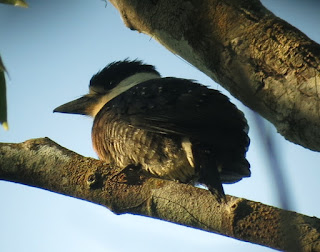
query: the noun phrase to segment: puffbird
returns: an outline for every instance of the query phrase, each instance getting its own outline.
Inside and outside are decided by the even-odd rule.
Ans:
[[[203,184],[215,195],[219,198],[225,198],[222,183],[233,183],[250,176],[250,166],[245,156],[249,145],[248,124],[242,112],[224,95],[217,91],[188,79],[170,77],[162,78],[154,66],[146,64],[137,60],[125,60],[111,63],[93,76],[90,81],[89,93],[80,98],[57,107],[54,112],[88,115],[94,118],[92,133],[92,140],[94,149],[100,159],[113,164],[122,169],[132,165],[139,168],[153,176],[160,178],[177,181],[184,183]]]

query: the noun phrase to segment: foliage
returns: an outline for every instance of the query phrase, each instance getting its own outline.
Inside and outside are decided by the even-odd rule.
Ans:
[[[6,93],[6,89],[5,74],[6,70],[1,58],[0,56],[0,122],[3,126],[6,131],[8,129],[7,116],[7,110]]]
[[[26,8],[28,8],[28,4],[23,0],[0,0],[0,3],[13,5],[16,6]]]

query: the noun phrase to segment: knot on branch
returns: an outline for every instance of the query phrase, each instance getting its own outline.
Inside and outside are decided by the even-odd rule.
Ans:
[[[96,172],[88,174],[87,180],[86,180],[88,185],[90,189],[101,189],[104,185],[105,178],[101,173],[96,171]]]

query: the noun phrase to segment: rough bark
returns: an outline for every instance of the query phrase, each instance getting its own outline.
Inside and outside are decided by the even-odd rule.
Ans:
[[[109,0],[118,9],[127,27],[149,35],[174,53],[180,56],[219,83],[238,99],[274,124],[279,132],[287,139],[312,150],[320,151],[320,119],[319,115],[320,65],[320,46],[294,27],[277,17],[261,5],[260,1],[256,0],[179,0],[175,1],[165,0]]]
[[[127,169],[123,171],[95,159],[83,157],[58,145],[47,138],[30,140],[19,144],[0,143],[0,179],[16,182],[41,188],[93,202],[105,206],[115,213],[129,213],[152,217],[224,235],[281,250],[298,251],[320,251],[320,220],[314,217],[310,217],[232,196],[227,196],[227,204],[219,204],[209,191],[184,184],[146,177],[137,170]]]

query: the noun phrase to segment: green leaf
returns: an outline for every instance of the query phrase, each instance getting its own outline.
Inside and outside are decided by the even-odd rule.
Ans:
[[[28,8],[28,4],[23,0],[0,0],[0,3],[13,5],[16,6],[26,8]]]
[[[5,128],[3,129],[8,130],[7,113],[6,90],[6,86],[5,75],[6,70],[1,58],[1,55],[0,57],[0,124]]]

